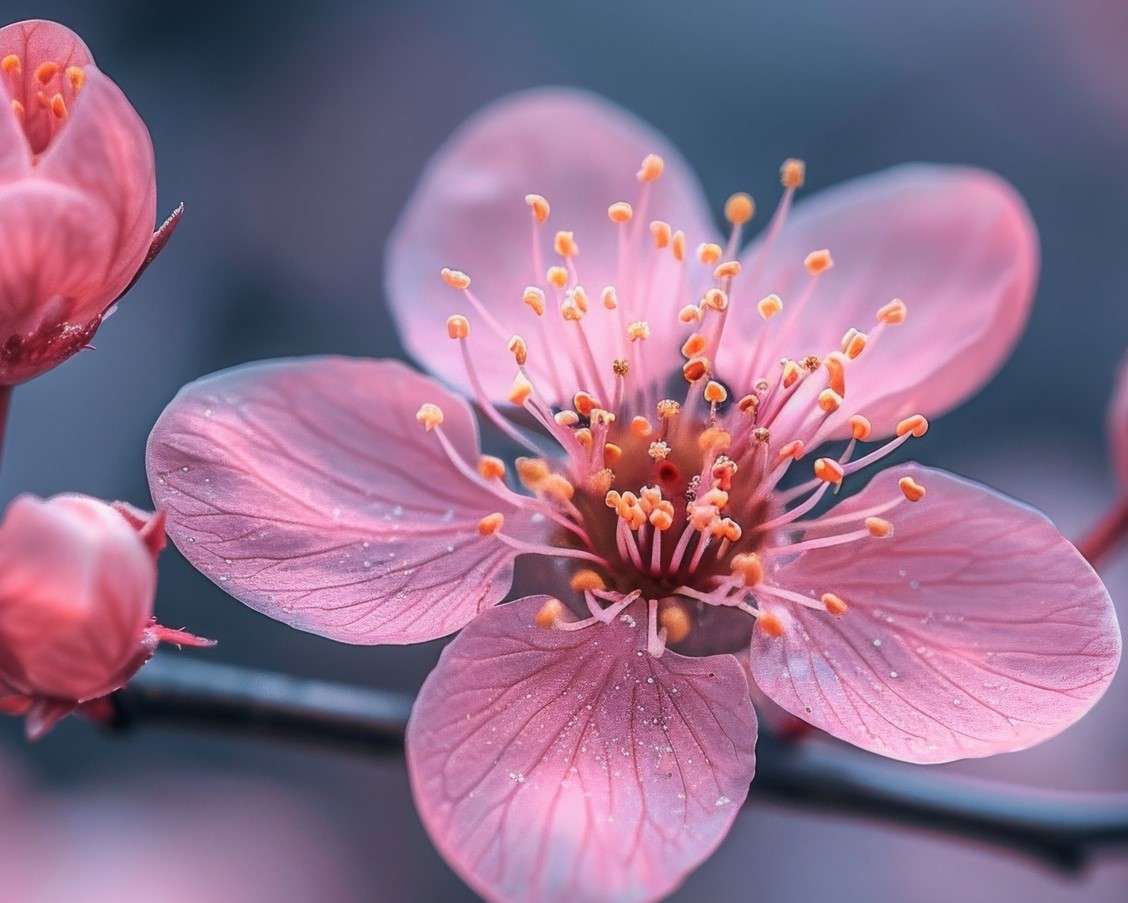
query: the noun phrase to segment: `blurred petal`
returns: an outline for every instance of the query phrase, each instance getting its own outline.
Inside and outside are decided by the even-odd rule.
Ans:
[[[1120,367],[1108,416],[1108,428],[1114,467],[1122,488],[1128,491],[1128,356],[1126,356]]]
[[[848,365],[847,394],[840,418],[859,411],[869,417],[877,434],[891,433],[897,421],[911,413],[942,414],[979,389],[997,370],[1008,355],[1026,321],[1037,278],[1039,241],[1028,211],[1012,187],[992,173],[968,168],[920,164],[901,167],[852,181],[798,205],[770,253],[762,275],[732,311],[744,339],[722,348],[720,371],[740,366],[756,331],[763,328],[754,301],[771,291],[783,297],[785,310],[770,323],[766,348],[758,360],[768,362],[836,351],[847,328],[872,332],[877,309],[896,297],[906,302],[909,317],[901,326],[887,327],[877,344]],[[810,251],[829,248],[834,261],[792,329],[784,330],[788,303],[798,299],[808,279],[803,260]],[[759,242],[745,252],[746,269],[752,269]]]
[[[911,762],[933,763],[1023,749],[1058,733],[1086,713],[1108,686],[1120,659],[1120,634],[1110,599],[1098,576],[1042,514],[984,488],[940,471],[909,465],[882,471],[864,490],[833,509],[835,517],[895,498],[898,478],[911,474],[928,492],[918,504],[902,503],[888,518],[895,524],[894,536],[805,552],[773,575],[774,583],[815,596],[831,590],[847,602],[849,609],[841,618],[795,606],[781,615],[791,622],[780,639],[754,632],[751,669],[756,682],[776,703],[835,736],[872,751]]]
[[[515,553],[496,539],[478,534],[478,520],[495,510],[506,514],[506,533],[519,535],[530,530],[529,518],[460,475],[441,450],[438,439],[415,421],[421,403],[438,403],[445,413],[444,432],[472,466],[479,455],[476,427],[467,404],[399,362],[336,358],[307,358],[258,363],[215,374],[186,386],[164,411],[149,439],[146,463],[155,504],[167,510],[169,536],[193,565],[249,607],[297,628],[345,642],[365,644],[418,642],[449,634],[504,596],[510,586]]]
[[[606,210],[615,201],[637,202],[640,185],[635,175],[644,156],[654,152],[665,158],[665,172],[655,184],[646,219],[664,219],[687,233],[690,244],[715,238],[701,189],[681,155],[650,127],[603,99],[577,90],[552,88],[525,92],[492,104],[466,122],[431,160],[388,245],[386,291],[406,346],[422,365],[456,386],[467,385],[457,344],[445,341],[445,318],[457,312],[469,315],[483,343],[500,344],[459,294],[440,280],[440,268],[452,266],[471,275],[473,291],[508,329],[528,339],[530,364],[542,392],[554,397],[544,366],[546,352],[559,357],[572,341],[551,302],[545,323],[554,344],[546,351],[534,316],[521,301],[524,286],[545,284],[545,272],[534,272],[530,246],[531,214],[523,199],[530,192],[547,197],[553,213],[543,227],[543,267],[561,262],[551,251],[555,230],[573,230],[580,249],[576,262],[580,282],[594,300],[605,285],[617,283],[618,234]],[[662,312],[651,318],[648,357],[677,366],[676,272],[671,254],[665,253],[653,279],[652,302]],[[607,364],[620,355],[616,316],[595,303],[584,323],[598,362]],[[480,354],[476,359],[490,397],[503,400],[516,370],[508,354]],[[644,229],[640,241],[650,241],[640,212],[634,223]],[[643,318],[645,311],[635,310],[631,319]]]
[[[473,622],[447,647],[416,701],[407,733],[408,764],[418,808],[431,837],[455,870],[482,895],[492,900],[637,900],[658,898],[672,891],[722,840],[744,800],[754,771],[755,719],[744,674],[734,656],[687,658],[667,651],[659,660],[645,654],[646,629],[622,620],[577,631],[541,629],[533,621],[547,597],[538,595],[496,608]]]

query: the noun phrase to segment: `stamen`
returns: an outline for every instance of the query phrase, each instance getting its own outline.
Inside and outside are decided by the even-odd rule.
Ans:
[[[555,236],[554,241],[554,249],[555,253],[564,258],[569,259],[579,254],[579,247],[575,240],[573,231],[558,231]]]
[[[927,419],[921,415],[917,414],[903,420],[897,424],[896,431],[896,436],[902,436],[908,433],[917,438],[921,437],[927,433],[929,426]]]
[[[664,627],[659,630],[657,613],[658,601],[651,598],[648,602],[648,632],[647,651],[651,657],[660,658],[666,647],[667,632]]]
[[[633,208],[628,202],[617,202],[610,205],[608,209],[608,214],[609,218],[613,223],[620,224],[624,224],[630,221],[633,215]]]
[[[864,521],[866,528],[873,537],[884,538],[893,535],[894,525],[889,521],[879,517],[867,517]]]
[[[731,195],[725,204],[724,213],[726,219],[735,226],[743,225],[752,219],[755,213],[755,203],[749,195],[741,192]]]
[[[442,424],[444,417],[442,410],[436,405],[432,403],[425,403],[417,410],[416,419],[429,432]]]
[[[840,597],[833,593],[823,593],[821,599],[828,613],[835,616],[840,616],[846,613],[848,609],[847,605]]]
[[[0,68],[6,74],[15,76],[19,76],[22,71],[22,67],[20,57],[15,54],[9,54],[0,59]]]
[[[804,260],[804,265],[809,274],[813,276],[825,272],[833,267],[833,261],[828,249],[821,249],[809,253]]]
[[[898,485],[902,493],[907,500],[911,502],[916,502],[921,500],[926,494],[926,488],[911,477],[905,476],[898,481]]]
[[[664,169],[664,162],[663,158],[655,154],[649,154],[643,160],[639,170],[636,175],[640,182],[649,183],[655,181],[660,177]]]
[[[679,643],[689,635],[692,625],[688,614],[681,605],[669,599],[668,604],[660,608],[658,618],[659,623],[666,634],[667,643]]]
[[[602,590],[607,587],[603,579],[596,571],[588,569],[581,569],[574,574],[570,580],[570,586],[573,591],[580,592],[589,592],[595,590]]]
[[[721,280],[734,278],[740,274],[742,267],[739,261],[735,260],[729,260],[718,265],[714,270],[713,274],[716,279]]]
[[[544,315],[546,308],[546,301],[544,293],[541,289],[531,286],[524,289],[522,301],[533,311],[536,316],[540,317]]]
[[[45,61],[36,68],[34,75],[37,81],[42,85],[46,86],[57,73],[59,69],[58,64],[52,61]]]
[[[652,221],[648,226],[656,248],[663,249],[669,246],[671,239],[672,233],[670,225],[663,221]]]
[[[904,302],[895,298],[877,311],[877,320],[881,323],[888,325],[898,325],[904,322],[907,316],[907,308]]]
[[[570,558],[594,562],[606,568],[610,568],[609,564],[604,558],[590,551],[565,547],[558,547],[522,541],[501,532],[498,527],[491,533],[499,540],[514,550],[524,554],[531,554],[551,557]]]
[[[814,473],[816,478],[827,483],[831,483],[836,485],[841,483],[845,475],[843,466],[833,459],[824,457],[817,459],[814,463]]]
[[[479,458],[478,467],[478,472],[484,478],[488,480],[499,480],[504,479],[506,472],[506,467],[504,461],[497,457],[489,455],[483,455]]]
[[[483,536],[488,536],[496,534],[504,524],[504,515],[499,512],[494,512],[484,517],[479,521],[478,528],[478,532]]]
[[[802,159],[789,158],[781,165],[780,176],[781,183],[785,188],[792,189],[797,189],[802,187],[805,181],[806,170],[805,163]]]
[[[68,110],[64,100],[61,94],[57,93],[51,97],[51,111],[58,119],[65,119],[68,114]]]
[[[698,246],[696,253],[697,258],[702,265],[710,266],[714,265],[720,258],[723,252],[721,246],[715,243],[703,243]]]
[[[534,617],[534,622],[536,626],[544,629],[550,629],[555,627],[565,614],[566,608],[560,600],[555,598],[548,598]]]
[[[538,194],[527,194],[525,197],[525,203],[530,207],[535,221],[539,224],[543,224],[548,218],[550,214],[550,206],[547,200],[542,196]]]
[[[768,320],[779,313],[783,308],[782,300],[775,294],[770,294],[757,302],[757,309],[760,315],[764,320]]]
[[[65,75],[73,90],[77,94],[83,87],[85,83],[86,77],[85,71],[81,68],[76,66],[69,66],[65,71]]]
[[[849,417],[849,423],[851,427],[853,440],[864,441],[871,436],[872,428],[870,421],[864,415],[856,414]]]

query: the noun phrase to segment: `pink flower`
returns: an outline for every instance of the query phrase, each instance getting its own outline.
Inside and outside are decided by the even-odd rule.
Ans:
[[[109,504],[83,495],[60,495],[45,501],[25,495],[11,503],[0,526],[0,711],[27,715],[28,735],[34,739],[49,730],[58,719],[121,688],[153,654],[160,641],[209,646],[211,642],[157,625],[152,615],[157,581],[156,558],[164,544],[164,515],[147,515],[122,503]]]
[[[95,66],[89,50],[77,35],[57,23],[29,20],[0,28],[0,386],[22,382],[55,366],[87,344],[114,303],[127,288],[168,236],[175,219],[154,239],[156,183],[152,145],[146,127],[118,87]]]
[[[928,430],[928,421],[974,392],[1003,361],[1026,319],[1038,268],[1036,234],[1020,198],[999,178],[974,169],[917,165],[866,178],[791,209],[805,172],[799,160],[783,165],[783,196],[761,237],[739,252],[753,204],[741,194],[728,202],[729,238],[716,235],[703,196],[682,158],[648,127],[595,97],[548,89],[496,103],[461,128],[431,163],[389,246],[388,294],[410,350],[448,383],[465,388],[496,427],[530,451],[515,462],[517,491],[502,459],[482,454],[469,404],[398,362],[319,358],[265,362],[214,375],[184,388],[155,425],[147,455],[153,497],[168,510],[170,535],[191,562],[247,605],[301,629],[356,644],[421,642],[462,630],[422,688],[408,730],[408,764],[420,814],[437,846],[465,880],[487,899],[652,899],[670,891],[722,841],[753,779],[756,724],[748,678],[788,712],[861,747],[909,762],[940,762],[1025,748],[1066,728],[1100,697],[1120,660],[1120,634],[1105,587],[1074,549],[1040,513],[952,475],[910,464],[880,472],[861,492],[820,513],[845,479]],[[519,555],[537,557],[547,594],[502,605]],[[815,451],[837,437],[845,449]]]

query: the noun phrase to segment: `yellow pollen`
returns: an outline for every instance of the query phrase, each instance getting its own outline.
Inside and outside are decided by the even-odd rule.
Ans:
[[[844,471],[842,465],[833,459],[823,457],[816,460],[813,468],[815,477],[825,482],[836,485],[840,484],[844,478]]]
[[[700,354],[705,350],[707,343],[704,337],[698,333],[693,333],[686,339],[681,348],[682,355],[687,358],[691,358]]]
[[[542,196],[538,194],[527,194],[525,197],[525,202],[530,208],[537,223],[543,223],[548,219],[550,212],[550,206],[547,200]]]
[[[598,400],[588,392],[580,391],[575,394],[573,398],[573,406],[578,413],[584,417],[591,417],[593,410],[600,407]]]
[[[68,112],[64,99],[61,94],[57,93],[51,97],[51,109],[53,114],[58,118],[62,119],[66,117]]]
[[[698,245],[696,252],[697,259],[704,265],[713,265],[719,260],[723,252],[721,246],[715,243],[703,243]]]
[[[571,297],[582,312],[586,313],[589,308],[589,303],[586,291],[581,285],[576,285],[570,292]]]
[[[546,495],[558,500],[569,500],[573,498],[575,491],[573,484],[560,474],[552,473],[540,484],[539,489]]]
[[[782,301],[778,295],[774,294],[769,294],[757,303],[757,309],[761,317],[766,321],[782,311],[783,305]]]
[[[699,501],[703,504],[711,505],[719,509],[725,508],[729,501],[729,495],[727,491],[717,488],[712,488],[701,497]]]
[[[846,396],[845,373],[845,358],[840,352],[831,352],[823,361],[827,374],[828,387],[842,397]]]
[[[752,587],[762,582],[764,575],[764,569],[760,556],[754,553],[742,553],[733,556],[731,563],[731,569],[734,575],[740,576],[743,580],[745,586]]]
[[[649,154],[644,158],[636,175],[640,182],[653,182],[660,177],[664,169],[664,162],[663,158],[655,154]]]
[[[704,452],[711,451],[720,452],[728,450],[731,444],[731,435],[725,430],[718,427],[709,427],[702,432],[698,437],[698,447]]]
[[[656,220],[650,223],[649,228],[656,247],[660,249],[668,246],[671,239],[671,228],[669,224],[663,221]]]
[[[533,386],[523,374],[518,373],[515,377],[508,395],[508,400],[513,404],[522,407],[533,392]]]
[[[12,98],[11,103],[11,108],[16,117],[22,120],[25,116],[26,112],[24,105],[18,100]]]
[[[877,313],[877,320],[888,325],[898,325],[904,322],[907,316],[907,308],[904,302],[899,299],[894,299],[879,309]]]
[[[534,622],[536,626],[542,629],[552,629],[563,616],[565,612],[565,607],[559,599],[553,598],[548,598],[534,617]]]
[[[554,243],[554,249],[555,253],[564,258],[570,258],[579,255],[579,248],[574,238],[574,233],[571,231],[559,231],[555,234]]]
[[[630,425],[630,430],[632,434],[640,438],[644,438],[652,434],[653,430],[652,426],[649,420],[642,416],[636,416],[632,418]]]
[[[704,391],[704,399],[711,404],[720,404],[725,402],[728,397],[727,389],[721,384],[715,381],[710,380],[706,385]]]
[[[705,294],[702,300],[701,306],[703,311],[706,308],[721,312],[725,311],[729,304],[729,299],[726,292],[718,288],[710,288]]]
[[[774,638],[778,638],[783,636],[785,632],[785,627],[783,622],[775,612],[762,612],[757,619],[757,626],[766,634]]]
[[[780,174],[781,184],[786,188],[797,189],[803,186],[805,179],[805,161],[798,159],[790,158],[785,160],[781,167]]]
[[[46,86],[57,73],[59,68],[58,64],[52,61],[45,61],[38,66],[34,73],[36,79],[40,84]]]
[[[630,323],[627,328],[627,336],[630,341],[638,341],[648,339],[650,335],[650,328],[647,321],[641,320]]]
[[[742,530],[738,524],[730,518],[723,518],[714,523],[711,529],[714,536],[726,539],[731,543],[738,542],[742,535]]]
[[[784,388],[789,388],[797,382],[802,375],[803,371],[799,364],[793,360],[787,360],[783,366],[782,384]]]
[[[896,427],[896,436],[902,436],[910,432],[914,437],[919,438],[923,436],[927,433],[929,426],[927,419],[921,415],[917,414],[909,417],[899,422]]]
[[[616,476],[614,472],[609,468],[603,468],[588,478],[587,483],[592,492],[599,494],[606,493],[614,483]]]
[[[679,263],[684,261],[685,257],[685,251],[686,241],[684,232],[680,230],[676,230],[671,239],[671,251],[674,257]]]
[[[652,526],[658,531],[663,532],[669,529],[673,523],[673,515],[664,508],[658,508],[651,512],[648,519]],[[672,507],[669,502],[662,503],[672,510]]]
[[[593,435],[590,429],[585,427],[583,427],[575,431],[574,435],[578,443],[587,450],[591,449],[593,442]]]
[[[691,631],[691,624],[689,616],[680,605],[673,603],[659,610],[658,618],[660,626],[666,630],[668,643],[678,643],[685,639]]]
[[[717,279],[722,279],[733,278],[739,275],[742,269],[739,261],[731,260],[719,264],[714,270],[713,276]]]
[[[820,274],[832,268],[833,261],[829,251],[825,249],[821,249],[812,252],[807,255],[804,260],[804,265],[810,275],[815,275]]]
[[[519,457],[514,460],[519,479],[526,488],[534,490],[550,475],[551,471],[547,461],[541,458]]]
[[[568,272],[566,268],[559,266],[551,266],[546,272],[546,281],[551,285],[562,290],[567,285],[568,279]]]
[[[868,339],[866,334],[855,329],[851,328],[844,334],[841,345],[842,352],[850,359],[856,359],[865,349]]]
[[[623,452],[622,448],[618,445],[613,443],[605,443],[604,448],[604,463],[609,466],[614,466],[622,458]]]
[[[656,411],[659,418],[666,420],[670,419],[676,416],[680,412],[681,404],[671,399],[663,399],[658,402],[656,406]]]
[[[742,225],[752,219],[755,213],[755,204],[750,195],[741,192],[732,194],[726,202],[724,210],[725,218],[734,225]]]
[[[630,371],[630,366],[627,360],[621,358],[617,358],[612,361],[611,369],[613,373],[618,377],[626,377]]]
[[[821,391],[818,397],[817,402],[820,409],[827,413],[832,413],[838,410],[841,406],[843,400],[841,395],[833,389],[828,388]]]
[[[65,75],[76,94],[81,90],[85,83],[86,77],[84,70],[76,66],[69,66],[65,71]]]
[[[576,322],[582,319],[584,315],[584,311],[581,307],[572,293],[570,293],[561,303],[560,308],[560,312],[564,320]]]
[[[461,271],[448,268],[443,268],[440,273],[443,280],[450,287],[460,290],[468,289],[471,283],[470,277],[465,273]]]
[[[633,216],[633,208],[628,202],[617,202],[612,204],[608,208],[608,216],[611,221],[618,224],[623,224],[629,222]]]
[[[693,383],[698,381],[708,375],[709,369],[709,363],[705,358],[699,357],[695,357],[688,361],[683,366],[683,376],[688,382]]]
[[[911,502],[916,502],[922,499],[926,494],[926,490],[924,486],[920,484],[911,477],[905,476],[898,481],[898,485],[902,493],[907,500]]]
[[[651,443],[648,449],[648,455],[654,460],[658,462],[665,460],[671,452],[671,447],[664,441],[657,441]]]
[[[605,286],[601,292],[601,301],[605,309],[610,310],[615,310],[618,306],[617,293],[614,287],[610,286]]]
[[[616,420],[616,415],[604,409],[596,407],[592,411],[590,415],[591,422],[593,426],[609,426]]]
[[[856,413],[849,418],[853,438],[860,441],[868,439],[872,431],[872,427],[870,421],[864,416]]]
[[[885,519],[878,517],[866,517],[864,523],[871,536],[882,538],[892,535],[894,528],[892,523]]]
[[[601,576],[593,570],[587,569],[582,569],[573,574],[570,580],[570,586],[573,591],[580,592],[595,590],[602,590],[606,588],[606,584]]]
[[[648,514],[659,504],[663,501],[661,489],[656,485],[642,487],[639,492],[640,505],[645,513]]]
[[[446,322],[447,330],[449,338],[456,340],[464,339],[468,337],[470,330],[470,324],[468,320],[465,316],[456,314],[449,317]]]
[[[779,450],[778,457],[781,462],[788,458],[795,460],[802,458],[805,452],[805,443],[801,440],[797,439],[784,444]]]
[[[497,457],[489,455],[482,455],[479,459],[477,468],[480,475],[487,479],[500,479],[504,477],[506,472],[505,464],[503,460]]]
[[[512,353],[518,366],[524,366],[527,362],[528,350],[526,341],[520,335],[515,335],[510,338],[506,348]]]
[[[848,609],[847,605],[837,594],[827,592],[821,596],[821,600],[828,613],[835,616],[840,616],[846,613]]]
[[[21,74],[22,68],[19,56],[15,54],[9,54],[0,59],[0,68],[4,73],[17,76]]]
[[[686,305],[679,311],[678,316],[679,321],[687,325],[691,323],[700,322],[702,318],[702,311],[695,305]]]
[[[530,286],[524,289],[522,300],[537,316],[543,316],[546,307],[544,291],[536,287]]]
[[[554,415],[554,419],[556,423],[562,426],[573,426],[579,422],[579,416],[576,412],[569,410],[562,410]]]
[[[478,531],[481,535],[486,536],[492,535],[498,532],[504,524],[504,515],[498,511],[484,516],[478,523]]]
[[[416,420],[424,426],[425,430],[429,432],[443,423],[444,417],[442,410],[436,405],[432,403],[424,403],[418,410],[416,414]]]

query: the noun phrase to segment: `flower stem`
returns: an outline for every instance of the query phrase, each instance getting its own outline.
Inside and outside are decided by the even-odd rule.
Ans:
[[[0,385],[0,463],[2,463],[5,435],[13,389],[12,385]]]
[[[1086,560],[1094,567],[1123,540],[1128,536],[1128,493],[1120,496],[1114,504],[1076,545],[1078,549]]]

